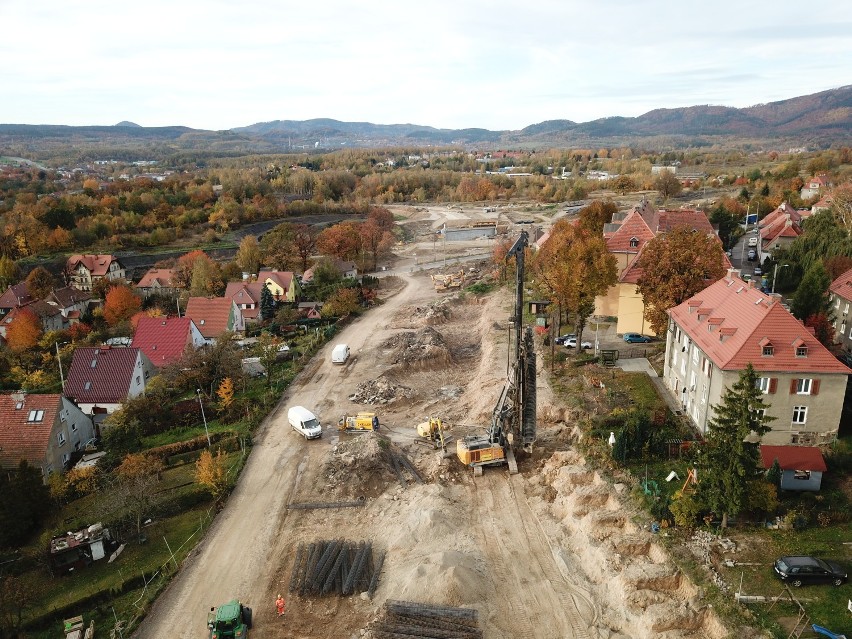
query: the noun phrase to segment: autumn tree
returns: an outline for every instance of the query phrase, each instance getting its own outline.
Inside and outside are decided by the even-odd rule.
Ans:
[[[632,178],[626,175],[619,175],[613,182],[612,187],[615,191],[623,195],[629,192],[636,190],[636,183]]]
[[[17,263],[9,257],[5,255],[0,255],[0,291],[4,291],[10,286],[18,282],[21,277],[21,272]]]
[[[141,300],[128,286],[122,285],[114,285],[107,291],[103,309],[103,315],[104,319],[109,326],[114,326],[122,322],[127,321],[140,310],[142,304]]]
[[[338,317],[346,315],[356,311],[359,307],[359,303],[357,291],[352,288],[340,288],[329,298],[323,306],[321,311],[322,317]]]
[[[830,351],[834,352],[838,349],[838,345],[835,341],[835,330],[833,324],[825,313],[822,312],[812,315],[805,320],[805,325],[814,329],[814,335],[818,341]]]
[[[298,224],[293,227],[292,242],[293,249],[298,258],[298,265],[303,273],[306,269],[307,270],[310,258],[315,252],[317,244],[317,239],[319,234],[314,227],[303,224]]]
[[[324,229],[319,235],[317,241],[317,247],[322,254],[333,256],[342,260],[353,260],[358,256],[360,249],[360,235],[357,224],[352,222],[343,222]]]
[[[852,234],[852,182],[847,182],[835,188],[831,194],[831,211],[839,226],[845,229],[848,234]]]
[[[617,282],[617,269],[615,257],[608,251],[603,236],[594,234],[561,218],[552,228],[550,238],[541,248],[532,262],[532,268],[544,294],[557,303],[561,309],[573,314],[576,319],[577,344],[579,349],[586,320],[594,311],[595,298]]]
[[[16,315],[8,325],[6,331],[6,341],[8,346],[14,353],[21,353],[27,351],[35,347],[38,343],[42,335],[42,325],[39,319],[31,309],[25,307],[18,310]]]
[[[657,190],[664,201],[681,193],[682,189],[682,185],[673,171],[663,170],[654,181],[654,188]]]
[[[763,393],[757,385],[759,375],[749,363],[733,386],[724,390],[720,404],[713,406],[713,417],[709,422],[699,457],[699,492],[702,498],[713,511],[722,515],[722,528],[726,528],[728,515],[737,515],[748,505],[749,485],[755,481],[763,481],[759,447],[759,438],[771,429],[768,425],[774,418],[766,415],[767,404],[763,401]]]
[[[370,267],[375,271],[380,256],[384,256],[389,252],[395,241],[393,234],[389,231],[384,229],[376,220],[371,219],[359,225],[360,239],[360,244],[365,253],[370,257]]]
[[[225,377],[222,381],[217,389],[216,393],[219,399],[219,404],[225,411],[232,405],[234,398],[234,387],[232,379],[229,377]]]
[[[0,578],[0,630],[0,636],[7,637],[15,637],[26,636],[19,633],[23,624],[24,614],[26,610],[36,605],[37,595],[36,587],[32,580],[13,575],[7,575]]]
[[[51,273],[41,266],[36,266],[28,275],[26,279],[27,291],[32,298],[38,300],[43,300],[51,293],[55,285],[55,280]]]
[[[242,239],[235,259],[244,272],[251,274],[257,274],[261,263],[261,251],[260,246],[256,237],[252,235],[247,235]]]
[[[215,296],[224,292],[224,283],[221,276],[221,271],[219,267],[215,262],[205,255],[196,259],[193,263],[189,289],[189,296]]]
[[[674,307],[725,275],[722,245],[714,235],[694,231],[686,227],[679,227],[667,233],[659,235],[646,244],[639,256],[637,265],[642,271],[637,287],[644,300],[645,317],[656,334],[662,334],[668,325],[667,309]]]
[[[152,455],[140,454],[128,454],[116,470],[116,493],[122,503],[132,514],[135,520],[138,537],[141,539],[141,528],[143,518],[157,501],[157,497],[154,488],[159,482],[163,466],[162,461]]]
[[[180,257],[174,265],[173,277],[173,281],[177,287],[188,289],[190,286],[195,263],[198,259],[204,259],[212,262],[205,252],[200,250],[194,250]]]
[[[823,260],[825,268],[831,281],[833,281],[852,268],[852,257],[844,255],[837,255]]]
[[[580,209],[578,213],[579,221],[579,225],[593,235],[599,235],[603,233],[604,225],[611,222],[613,216],[617,211],[617,207],[615,203],[610,200],[595,200],[594,202]]]
[[[225,494],[227,490],[227,483],[226,462],[225,457],[221,449],[218,450],[215,458],[209,449],[205,449],[196,462],[195,480],[206,488],[217,503],[218,503]]]

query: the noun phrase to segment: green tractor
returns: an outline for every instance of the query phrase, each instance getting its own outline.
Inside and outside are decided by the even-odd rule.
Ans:
[[[219,639],[234,638],[245,639],[248,635],[248,631],[252,625],[252,610],[235,599],[217,607],[211,607],[208,617],[207,625],[209,630],[209,639]]]

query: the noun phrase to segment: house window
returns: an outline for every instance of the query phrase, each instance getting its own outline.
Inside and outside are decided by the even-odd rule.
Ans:
[[[44,410],[31,410],[28,415],[27,422],[39,422],[43,421],[44,414]]]
[[[793,410],[792,421],[793,424],[805,424],[807,417],[807,406],[795,406]]]
[[[812,380],[808,378],[803,379],[796,379],[796,393],[803,395],[809,395],[811,392]]]
[[[752,411],[754,415],[754,418],[760,422],[762,422],[765,416],[765,410],[767,409],[756,409]]]
[[[763,394],[767,394],[769,392],[770,382],[770,378],[765,378],[761,377],[756,380],[755,384],[756,388],[762,392]]]
[[[846,324],[844,321],[841,325],[840,331],[841,333],[845,333],[846,331]]]
[[[762,348],[762,355],[765,356],[773,356],[774,352],[774,347],[770,345],[767,345]]]
[[[810,480],[811,472],[806,470],[794,470],[794,479],[799,480]]]
[[[699,362],[699,352],[698,348],[694,348],[696,349],[693,349],[693,355],[692,360],[693,358],[693,364],[697,365]]]
[[[17,402],[15,406],[15,410],[21,410],[23,407],[24,403],[19,401],[20,402]]]
[[[205,324],[205,320],[203,319],[201,319],[199,323],[201,324],[199,325],[203,325]]]
[[[844,314],[848,314],[849,310],[849,304],[848,301],[845,305],[844,310]]]
[[[71,421],[70,427],[72,432],[76,432],[77,428],[77,427],[76,423],[72,422]]]
[[[63,465],[69,464],[68,463],[70,459],[70,455],[68,453],[64,453],[62,457]]]
[[[138,386],[141,382],[141,377],[137,375],[136,378],[136,383]]]
[[[90,381],[86,381],[84,385],[84,390],[90,390],[92,386],[92,384]]]
[[[64,445],[65,441],[65,436],[63,431],[60,431],[57,435],[57,439],[58,443],[60,446]]]
[[[630,240],[630,248],[634,248],[638,247],[639,242],[638,238],[634,237],[633,236]]]

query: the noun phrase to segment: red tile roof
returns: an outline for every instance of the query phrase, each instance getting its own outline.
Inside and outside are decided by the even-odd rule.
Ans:
[[[90,292],[84,291],[71,287],[62,287],[64,288],[54,289],[48,297],[46,301],[55,304],[62,309],[66,309],[78,303],[89,301],[92,297]]]
[[[743,370],[749,362],[758,371],[825,373],[848,374],[852,372],[832,355],[814,336],[812,332],[771,297],[738,278],[727,276],[667,312],[674,320],[718,367],[724,370]],[[767,341],[774,348],[771,356],[763,356],[763,346]],[[796,355],[797,344],[807,347],[807,356],[801,357]],[[709,318],[722,319],[711,324]]]
[[[40,395],[21,393],[1,393],[0,398],[0,466],[7,468],[17,467],[22,458],[32,466],[40,468],[45,459],[53,426],[56,420],[57,414],[61,409],[61,395],[57,394]],[[41,421],[28,421],[31,411],[44,411]]]
[[[852,301],[852,269],[849,269],[834,280],[830,286],[830,292],[846,300]]]
[[[606,240],[608,250],[613,253],[617,252],[638,253],[644,244],[655,236],[645,220],[638,211],[631,211],[621,223],[620,227],[609,236]],[[637,241],[637,246],[631,246],[631,241],[635,238]]]
[[[28,304],[34,300],[29,294],[26,282],[24,281],[8,287],[6,291],[0,296],[0,308],[9,308],[7,309],[17,308]]]
[[[229,282],[226,288],[225,297],[230,298],[236,303],[244,319],[256,319],[260,313],[260,301],[263,282],[257,281],[252,282]],[[254,304],[254,308],[242,308],[242,304]]]
[[[65,387],[66,395],[77,403],[120,403],[127,399],[137,358],[141,353],[140,349],[131,347],[113,348],[106,346],[98,347],[80,347],[75,350]]]
[[[232,299],[228,297],[215,298],[201,297],[190,297],[186,306],[185,316],[192,319],[203,336],[207,339],[214,339],[229,330],[229,321],[234,303]]]
[[[150,317],[144,316],[139,319],[131,346],[138,348],[149,358],[154,365],[159,368],[179,360],[188,344],[191,344],[191,329],[192,321],[189,317],[177,318]]]
[[[90,271],[93,276],[104,276],[108,273],[110,264],[117,259],[112,255],[81,255],[73,255],[68,259],[66,267],[68,271],[74,270],[80,262]]]
[[[826,472],[827,468],[820,449],[816,447],[798,446],[774,446],[760,445],[761,460],[765,469],[771,468],[777,458],[781,470],[802,470]]]
[[[175,269],[162,269],[152,268],[147,271],[136,285],[137,288],[151,288],[156,282],[160,287],[169,288],[175,288],[176,284],[173,282]]]
[[[685,227],[700,232],[716,235],[716,232],[706,215],[702,211],[690,209],[665,209],[657,212],[649,226],[657,234],[671,231],[677,228]]]

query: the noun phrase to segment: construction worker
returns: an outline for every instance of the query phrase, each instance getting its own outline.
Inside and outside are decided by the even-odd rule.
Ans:
[[[275,603],[277,611],[277,616],[279,617],[283,615],[285,611],[285,601],[280,593],[277,598]]]

